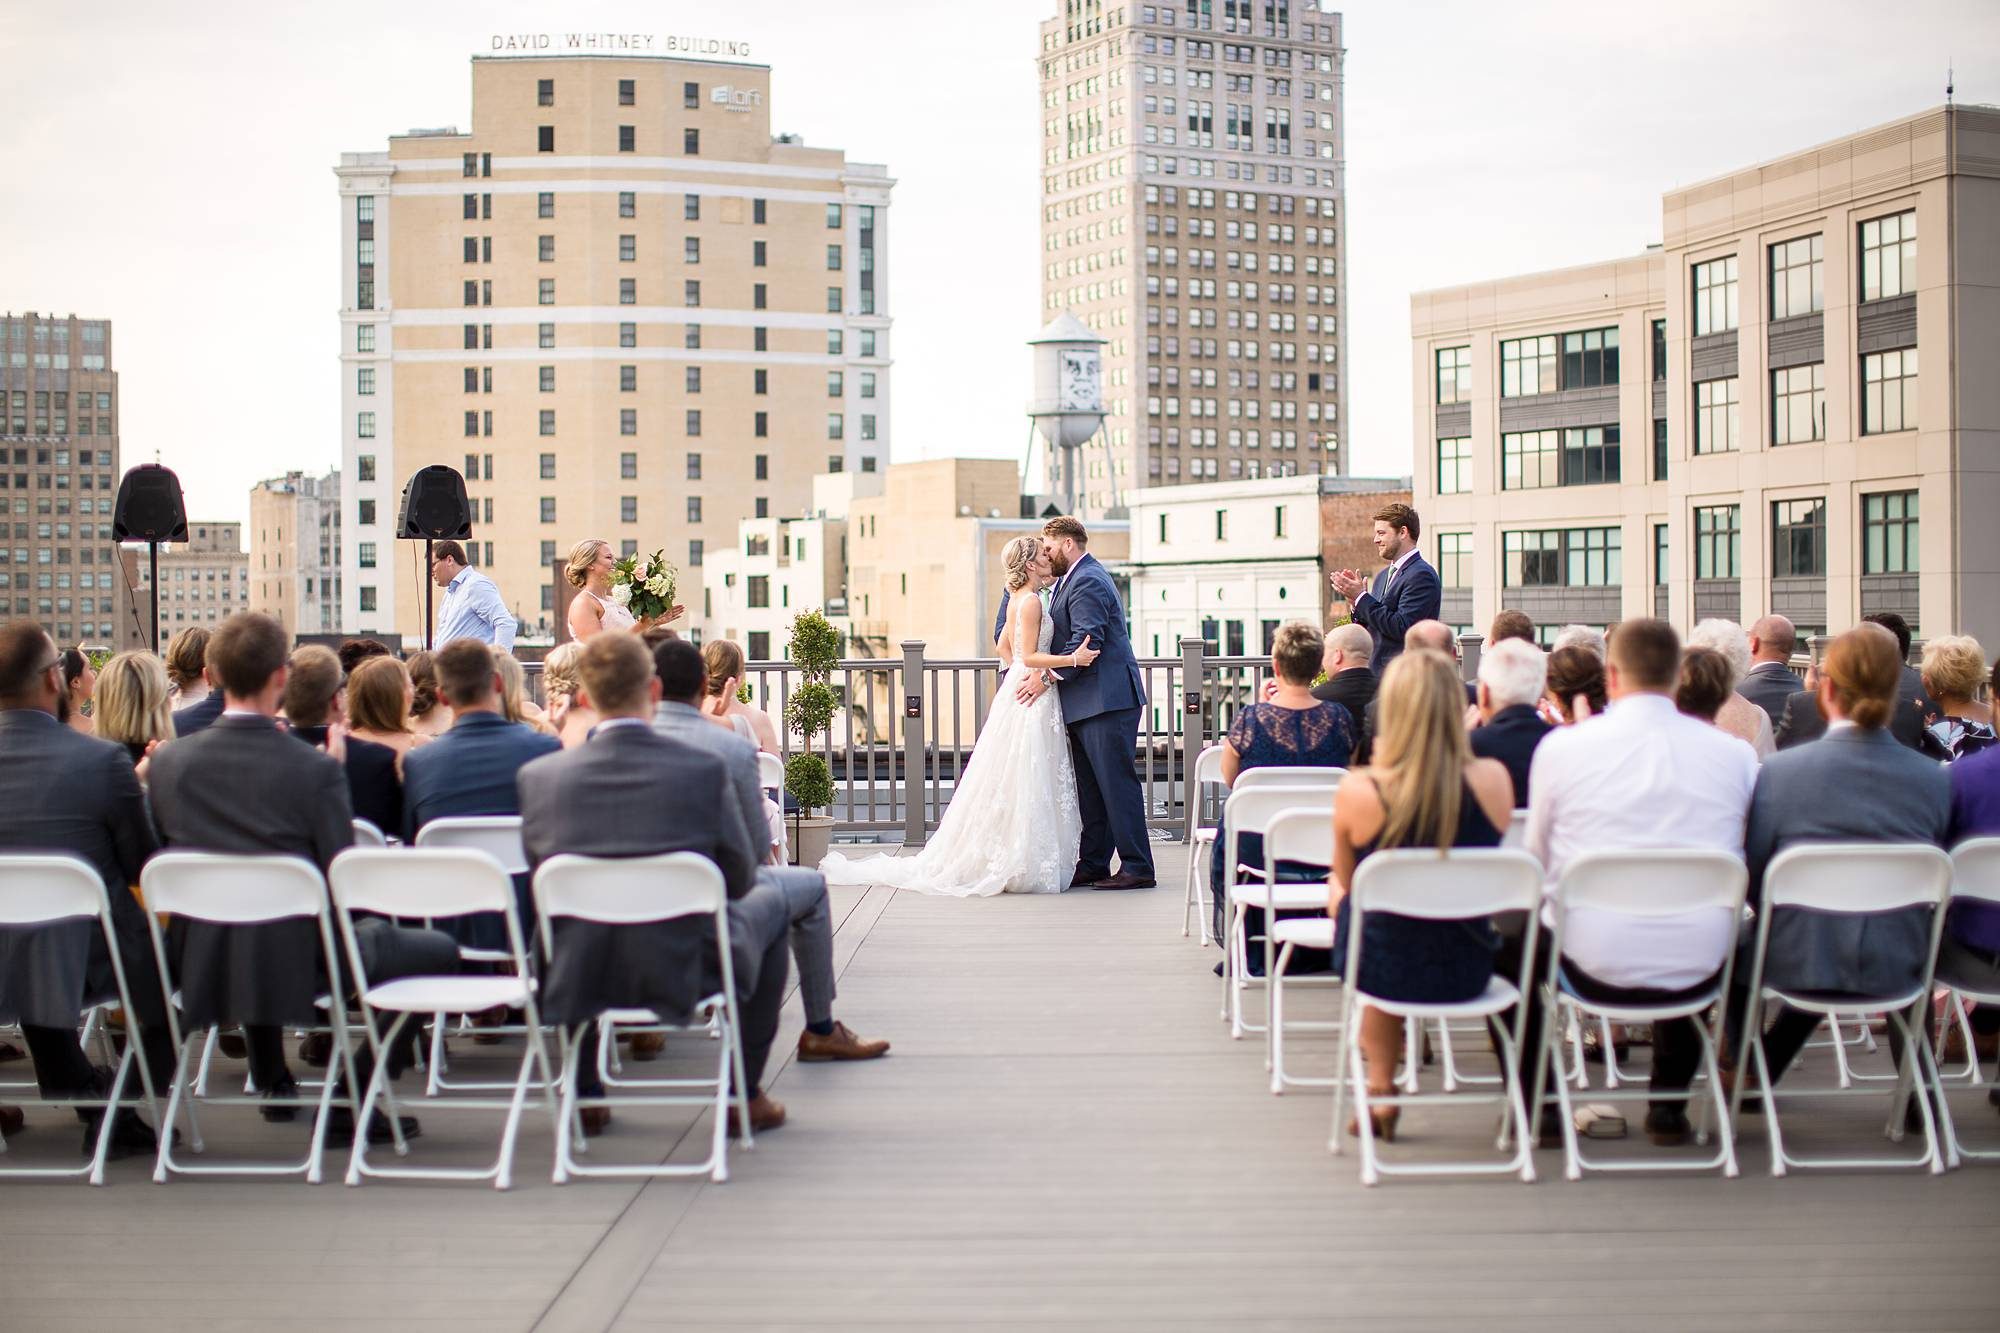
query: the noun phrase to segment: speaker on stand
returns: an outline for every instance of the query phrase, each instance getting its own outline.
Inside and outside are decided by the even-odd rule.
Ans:
[[[462,474],[447,465],[429,465],[413,474],[403,491],[397,535],[398,540],[423,540],[425,544],[424,582],[426,609],[424,640],[427,651],[434,645],[434,581],[431,576],[431,552],[435,541],[471,539],[471,511]]]
[[[121,480],[115,503],[113,534],[115,542],[143,541],[148,545],[153,651],[160,652],[158,549],[161,543],[189,541],[183,493],[175,472],[158,464],[141,464],[130,469]]]

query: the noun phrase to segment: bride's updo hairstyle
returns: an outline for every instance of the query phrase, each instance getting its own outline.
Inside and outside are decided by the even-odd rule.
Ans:
[[[609,545],[601,539],[591,538],[578,542],[570,551],[565,571],[565,577],[572,586],[581,589],[587,585],[591,569],[597,561],[601,549]]]
[[[1010,592],[1017,592],[1025,587],[1031,575],[1032,565],[1041,548],[1041,540],[1033,536],[1021,536],[1012,540],[1003,551],[1003,561],[1006,572],[1006,585]]]

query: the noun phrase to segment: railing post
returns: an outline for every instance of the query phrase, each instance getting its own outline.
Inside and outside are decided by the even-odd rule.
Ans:
[[[924,695],[924,641],[906,640],[902,642],[903,657],[902,680],[902,716],[903,756],[902,791],[904,806],[904,841],[906,846],[921,847],[926,841],[925,797],[926,793]]]
[[[1178,702],[1182,716],[1180,756],[1180,769],[1185,815],[1183,843],[1192,853],[1195,831],[1199,824],[1201,794],[1195,773],[1198,756],[1205,745],[1204,674],[1205,641],[1198,637],[1184,637],[1180,640],[1181,658],[1181,697]]]
[[[1462,678],[1467,684],[1476,682],[1484,638],[1475,632],[1459,636]]]

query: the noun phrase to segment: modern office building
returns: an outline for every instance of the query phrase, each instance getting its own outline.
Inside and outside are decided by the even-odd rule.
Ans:
[[[558,606],[550,570],[578,539],[600,536],[626,551],[664,549],[681,568],[683,600],[699,607],[705,549],[734,540],[739,520],[806,513],[814,474],[878,469],[889,457],[890,325],[886,252],[891,181],[885,167],[849,162],[842,151],[771,133],[769,67],[704,60],[584,54],[474,58],[472,129],[420,130],[392,138],[386,151],[344,154],[336,170],[341,214],[341,381],[346,515],[342,625],[352,631],[420,632],[423,574],[396,538],[400,493],[418,467],[441,463],[463,470],[473,511],[469,553],[494,578],[528,634],[550,631]]]
[[[1344,471],[1345,219],[1342,17],[1309,0],[1199,0],[1158,4],[1062,0],[1062,13],[1042,24],[1037,58],[1043,102],[1041,323],[1069,309],[1103,338],[1104,427],[1081,452],[1078,483],[1086,516],[1104,514],[1143,487]],[[1050,459],[1047,490],[1060,490]]]
[[[1922,637],[1965,632],[2000,645],[2000,379],[1991,372],[2000,340],[2000,108],[1956,106],[1935,109],[1665,195],[1662,244],[1632,258],[1418,294],[1412,298],[1417,506],[1429,524],[1423,542],[1445,578],[1447,619],[1477,628],[1502,607],[1519,607],[1547,626],[1659,613],[1685,629],[1701,618],[1784,614],[1808,632],[1841,630],[1871,611],[1898,611]]]
[[[341,515],[339,471],[318,478],[297,471],[259,483],[250,493],[250,609],[276,617],[292,635],[339,633],[341,625]]]
[[[29,617],[44,625],[61,645],[81,643],[124,649],[144,645],[150,628],[133,617],[129,568],[112,540],[114,505],[121,467],[118,428],[119,398],[110,320],[9,313],[0,316],[0,508],[0,621]]]
[[[251,608],[249,558],[242,545],[241,523],[188,521],[190,542],[160,547],[160,631],[162,644],[180,629],[196,625],[212,629],[231,614]],[[146,563],[142,558],[137,569],[138,601],[143,616],[150,617],[149,600],[150,582]]]

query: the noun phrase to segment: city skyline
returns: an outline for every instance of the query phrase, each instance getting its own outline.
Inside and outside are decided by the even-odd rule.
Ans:
[[[499,34],[550,30],[559,15],[540,6],[493,5],[476,21],[379,6],[332,21],[244,6],[220,6],[196,27],[132,4],[78,13],[46,8],[14,12],[0,29],[23,113],[0,130],[16,179],[38,183],[0,200],[0,244],[12,260],[6,307],[114,320],[121,330],[121,428],[127,464],[160,458],[182,474],[193,516],[245,520],[251,486],[282,469],[322,470],[340,459],[340,407],[335,387],[338,216],[328,177],[339,152],[420,126],[470,125],[465,63]],[[1959,102],[2000,101],[2000,19],[1971,2],[1902,7],[1892,59],[1880,60],[1880,17],[1861,4],[1776,6],[1747,18],[1718,3],[1680,11],[1674,28],[1565,3],[1492,11],[1476,6],[1341,5],[1347,51],[1352,472],[1409,471],[1408,297],[1412,291],[1627,254],[1660,238],[1647,190],[1693,181],[1942,102],[1947,64],[1957,64]],[[1027,0],[954,15],[957,54],[939,61],[911,35],[929,10],[903,3],[872,6],[868,23],[785,4],[711,23],[621,4],[591,11],[590,29],[739,39],[776,73],[772,126],[889,166],[899,182],[895,299],[901,338],[891,462],[960,454],[1022,458],[1029,338],[1039,319],[1037,28],[1059,5]],[[1554,79],[1617,70],[1615,111],[1569,97],[1519,98],[1524,67]],[[1870,77],[1829,83],[1827,69],[1866,71]],[[974,367],[982,383],[967,414],[967,377]]]

